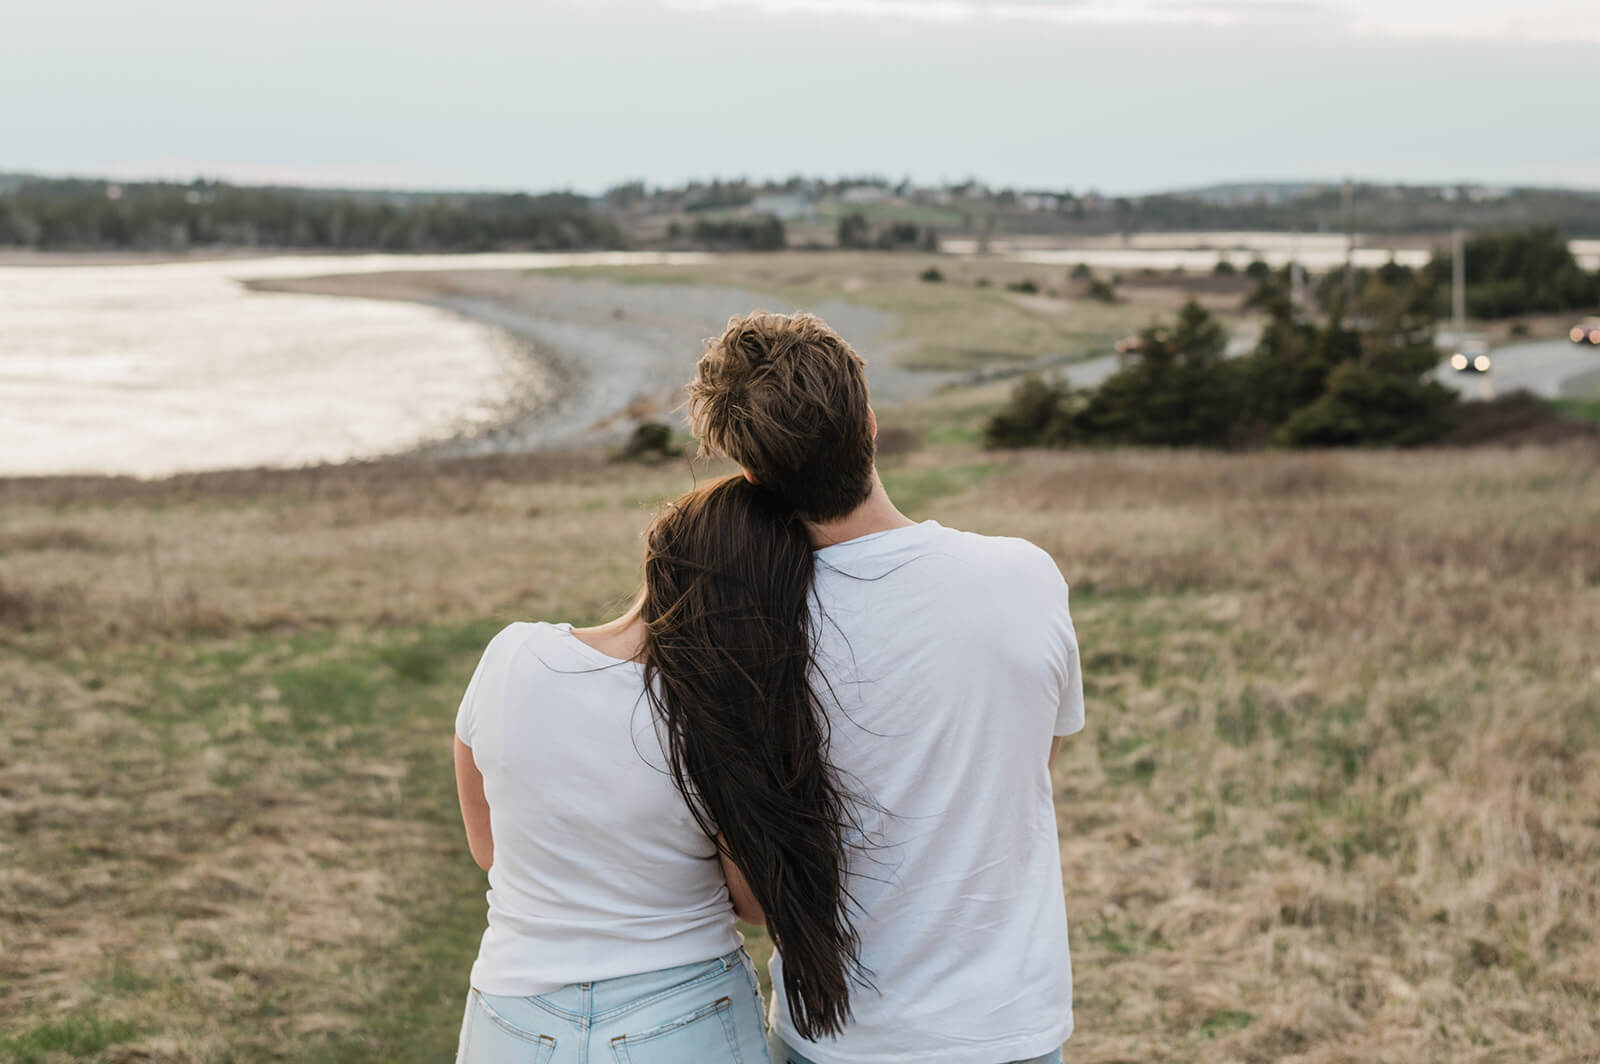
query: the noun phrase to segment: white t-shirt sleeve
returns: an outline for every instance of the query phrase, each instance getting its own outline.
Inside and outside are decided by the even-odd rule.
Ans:
[[[1069,606],[1069,588],[1054,562],[1050,559],[1049,585],[1051,589],[1049,626],[1052,634],[1053,669],[1058,685],[1058,702],[1053,734],[1059,736],[1074,734],[1085,727],[1085,710],[1079,648]]]
[[[1060,687],[1060,698],[1054,730],[1056,736],[1070,735],[1083,729],[1085,725],[1085,711],[1080,656],[1074,628],[1064,601],[1061,619],[1064,626],[1061,654],[1057,665]],[[1063,594],[1067,590],[1063,584]]]
[[[459,705],[455,720],[455,734],[462,743],[470,748],[473,744],[474,705],[476,693],[479,687],[479,679],[483,671],[487,653],[479,662]]]
[[[501,687],[498,682],[485,680],[486,676],[504,669],[508,654],[517,637],[515,631],[519,626],[514,624],[504,629],[489,642],[473,674],[456,713],[455,733],[464,745],[472,748],[477,727],[484,711],[483,703],[486,689]]]

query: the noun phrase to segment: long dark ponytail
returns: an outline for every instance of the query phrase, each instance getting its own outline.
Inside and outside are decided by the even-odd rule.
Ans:
[[[644,656],[648,697],[664,726],[670,770],[703,831],[720,838],[767,917],[768,932],[783,958],[785,995],[794,1026],[807,1039],[838,1032],[849,1017],[850,983],[860,974],[859,941],[850,918],[845,841],[852,824],[851,801],[827,763],[828,720],[810,681],[813,656],[811,608],[812,548],[802,522],[767,491],[735,475],[679,498],[649,530],[641,613],[646,629]]]

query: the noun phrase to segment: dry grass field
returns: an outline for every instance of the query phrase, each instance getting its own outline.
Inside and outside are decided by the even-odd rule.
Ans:
[[[1078,993],[1071,1061],[1570,1062],[1598,1059],[1600,1013],[1600,456],[1592,449],[1327,454],[991,453],[929,431],[927,444],[886,461],[886,480],[912,515],[1036,540],[1055,555],[1073,586],[1091,721],[1055,767]],[[454,704],[484,640],[511,618],[597,619],[633,588],[641,527],[657,501],[692,483],[689,465],[621,466],[583,454],[195,476],[154,483],[85,479],[0,482],[0,1060],[36,1062],[429,1061],[448,1059],[482,916],[482,881],[460,837],[447,756]]]

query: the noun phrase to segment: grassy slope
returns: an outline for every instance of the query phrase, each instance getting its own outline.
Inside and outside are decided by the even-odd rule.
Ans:
[[[1125,293],[1144,301],[1106,305],[1083,299],[1024,296],[1004,290],[1005,283],[1029,279],[1045,291],[1067,292],[1066,270],[1001,260],[914,253],[807,253],[728,255],[702,266],[581,268],[565,271],[573,276],[603,276],[635,283],[731,285],[779,296],[798,306],[816,308],[841,299],[894,313],[899,321],[897,361],[909,367],[949,370],[967,370],[1024,363],[1043,357],[1083,357],[1109,351],[1114,341],[1170,311],[1179,299],[1173,290]],[[947,279],[944,283],[923,283],[918,276],[929,266],[937,266]],[[1225,321],[1234,317],[1220,305]],[[991,283],[978,288],[979,277]]]
[[[1059,810],[1078,985],[1077,1060],[1568,1060],[1600,1040],[1600,898],[1592,874],[1600,849],[1600,559],[1592,549],[1600,508],[1592,451],[1206,456],[1151,453],[994,455],[954,441],[892,461],[890,488],[915,515],[1032,538],[1054,552],[1074,586],[1092,721],[1057,766]],[[626,469],[577,458],[492,460],[421,469],[395,464],[306,473],[218,475],[144,486],[92,481],[0,485],[0,674],[7,694],[0,750],[0,1060],[433,1060],[448,1056],[482,913],[482,881],[459,838],[447,754],[452,709],[481,644],[505,619],[599,617],[633,586],[639,529],[654,502],[692,482],[684,465]],[[947,397],[905,415],[958,441],[975,400]]]

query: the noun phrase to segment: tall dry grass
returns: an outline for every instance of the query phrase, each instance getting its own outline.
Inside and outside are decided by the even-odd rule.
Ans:
[[[1031,537],[1052,550],[1075,585],[1092,724],[1059,765],[1060,816],[1080,992],[1074,1060],[1578,1061],[1600,1056],[1600,619],[1600,465],[1593,450],[1211,457],[1128,453],[1031,456],[1018,472],[946,507],[951,522]]]
[[[1600,483],[1592,449],[1318,455],[1032,454],[1003,459],[954,445],[911,452],[886,471],[892,490],[948,524],[1032,538],[1053,552],[1073,585],[1091,720],[1057,764],[1058,806],[1078,993],[1072,1060],[1583,1061],[1600,1040]],[[40,1060],[426,1059],[448,1050],[483,889],[457,837],[444,748],[454,700],[483,638],[507,618],[596,617],[633,587],[641,528],[654,501],[692,483],[688,466],[620,467],[584,455],[188,477],[154,484],[86,479],[0,482],[0,1056]]]

